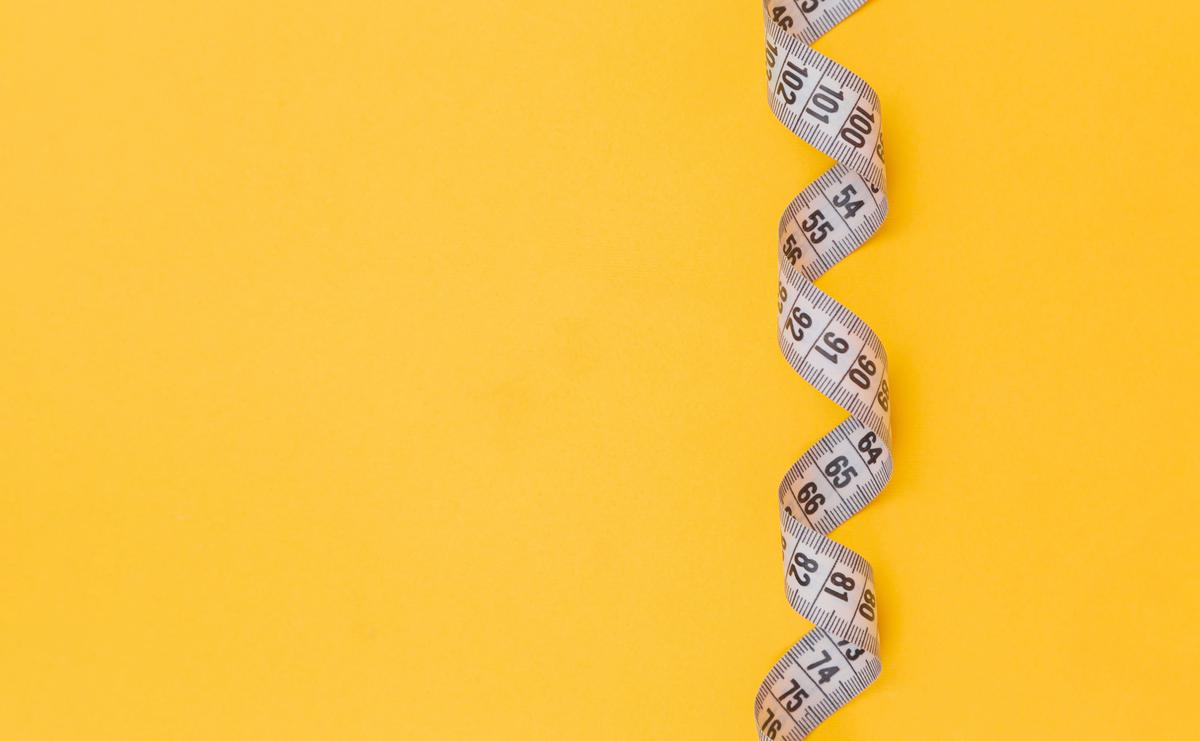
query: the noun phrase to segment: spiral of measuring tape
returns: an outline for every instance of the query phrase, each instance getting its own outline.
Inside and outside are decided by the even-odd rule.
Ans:
[[[801,739],[873,681],[880,672],[877,623],[879,607],[871,566],[857,554],[826,536],[872,500],[888,481],[892,469],[887,359],[879,339],[863,321],[812,284],[819,276],[866,241],[883,222],[887,206],[878,96],[863,80],[808,46],[867,0],[765,0],[767,81],[772,112],[793,133],[837,162],[791,201],[779,222],[779,345],[791,367],[851,415],[806,451],[788,470],[778,490],[786,593],[790,606],[815,626],[776,663],[756,693],[755,712],[760,739]]]

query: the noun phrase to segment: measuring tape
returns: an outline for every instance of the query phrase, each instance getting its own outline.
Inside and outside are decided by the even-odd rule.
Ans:
[[[838,162],[792,200],[779,222],[779,345],[792,369],[851,415],[804,453],[788,471],[778,489],[786,596],[793,609],[816,626],[778,660],[760,687],[754,704],[760,739],[801,739],[879,676],[878,603],[871,566],[857,554],[826,536],[872,500],[889,480],[892,469],[890,411],[886,354],[877,336],[863,321],[813,285],[813,281],[868,239],[883,221],[887,207],[879,102],[873,90],[860,78],[808,46],[867,0],[765,0],[767,86],[774,116],[802,139]]]

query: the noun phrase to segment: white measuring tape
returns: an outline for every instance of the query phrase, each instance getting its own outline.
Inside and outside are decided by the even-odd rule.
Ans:
[[[806,451],[787,472],[779,488],[784,574],[788,603],[815,626],[776,663],[759,689],[754,706],[760,739],[801,739],[879,676],[878,603],[871,567],[863,558],[826,536],[871,501],[889,480],[892,466],[887,361],[881,342],[867,325],[811,282],[867,240],[883,221],[887,208],[879,103],[875,92],[858,77],[808,46],[867,0],[765,0],[767,78],[771,107],[777,118],[798,136],[838,162],[792,200],[779,223],[779,344],[790,365],[803,378],[846,410],[851,416]]]

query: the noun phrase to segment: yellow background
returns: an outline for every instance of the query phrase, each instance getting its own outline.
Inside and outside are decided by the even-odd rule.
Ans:
[[[7,739],[753,739],[752,698],[763,673],[807,627],[784,603],[774,489],[790,461],[842,415],[788,370],[775,345],[775,222],[783,206],[826,162],[771,119],[765,100],[759,5],[753,3],[751,2],[7,3],[0,7],[0,616],[0,737]],[[1193,3],[875,1],[818,44],[874,84],[883,101],[893,212],[880,234],[821,282],[876,329],[890,350],[897,445],[894,483],[836,536],[873,561],[881,595],[885,674],[818,733],[821,739],[1179,738],[1195,731],[1197,642],[1197,245],[1198,13]]]

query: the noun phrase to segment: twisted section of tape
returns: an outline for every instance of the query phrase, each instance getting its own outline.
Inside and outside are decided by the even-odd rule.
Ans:
[[[819,276],[866,241],[882,223],[887,210],[879,102],[873,90],[857,76],[808,46],[867,0],[765,0],[767,76],[771,110],[795,134],[837,162],[791,201],[779,222],[779,345],[791,367],[851,415],[807,450],[788,470],[778,490],[787,601],[815,626],[776,663],[760,687],[754,706],[760,739],[801,739],[880,674],[877,617],[879,607],[871,566],[857,554],[826,536],[872,500],[888,481],[892,469],[887,359],[879,339],[862,320],[812,284]]]

